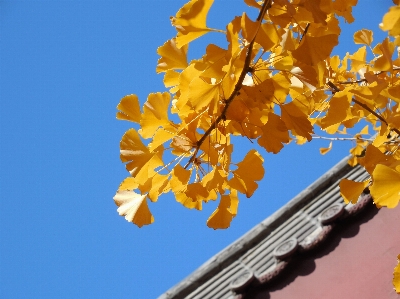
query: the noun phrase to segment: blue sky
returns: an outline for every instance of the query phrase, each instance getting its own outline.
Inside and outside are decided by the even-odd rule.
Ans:
[[[164,91],[161,75],[156,75],[157,47],[176,34],[168,19],[186,2],[181,0],[161,1],[152,0],[142,1],[0,1],[1,42],[0,120],[1,138],[1,173],[0,298],[155,298],[183,279],[207,260],[278,209],[347,154],[351,143],[335,143],[332,151],[325,156],[319,155],[319,147],[327,146],[328,142],[317,141],[303,146],[289,146],[278,155],[264,153],[266,174],[253,198],[241,198],[238,215],[228,230],[212,230],[206,227],[206,220],[218,203],[206,204],[202,212],[185,209],[169,195],[161,197],[157,203],[149,205],[155,217],[155,224],[139,229],[118,215],[112,198],[119,184],[128,174],[119,159],[119,140],[131,124],[115,120],[116,106],[123,95],[135,93],[143,103],[149,92]],[[350,26],[344,27],[335,53],[343,55],[356,49],[352,41],[353,31],[363,28],[373,29],[376,42],[382,40],[386,33],[379,32],[378,24],[392,2],[388,0],[362,0],[355,10],[356,22]],[[222,28],[236,15],[240,15],[243,10],[253,11],[238,0],[215,0],[208,22],[209,27]],[[191,55],[201,55],[205,46],[199,43],[190,48]],[[225,38],[215,33],[208,41]]]

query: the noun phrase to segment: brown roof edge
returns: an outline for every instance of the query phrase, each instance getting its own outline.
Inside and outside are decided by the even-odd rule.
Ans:
[[[243,253],[253,246],[258,243],[272,231],[293,215],[300,209],[306,205],[320,192],[346,174],[352,168],[348,163],[350,156],[347,156],[329,170],[313,183],[306,188],[277,211],[263,221],[237,240],[215,255],[182,281],[170,289],[165,293],[157,298],[162,299],[183,298],[192,292],[208,279],[216,274],[227,265],[238,259]]]

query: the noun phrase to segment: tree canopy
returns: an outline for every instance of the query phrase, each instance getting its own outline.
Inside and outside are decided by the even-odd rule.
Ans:
[[[361,193],[369,190],[377,207],[395,208],[400,201],[400,76],[399,48],[400,44],[400,7],[397,0],[384,16],[380,28],[388,33],[383,41],[374,42],[372,30],[364,29],[354,32],[354,43],[360,46],[358,50],[343,57],[331,56],[341,30],[339,16],[349,23],[353,22],[352,10],[358,0],[266,0],[262,1],[244,0],[250,9],[259,11],[256,19],[251,19],[246,12],[236,17],[222,29],[208,28],[207,16],[214,0],[190,0],[170,19],[178,34],[157,49],[159,56],[156,73],[164,73],[164,84],[168,91],[151,93],[141,109],[138,97],[133,94],[123,97],[117,107],[117,119],[130,121],[137,124],[124,134],[120,143],[120,157],[130,174],[120,185],[114,198],[119,214],[140,227],[155,222],[147,201],[156,202],[160,194],[172,192],[178,202],[187,208],[201,210],[204,202],[219,200],[219,205],[206,222],[209,227],[215,229],[228,228],[237,211],[240,194],[252,197],[264,175],[263,155],[255,149],[248,151],[240,162],[232,160],[236,136],[240,136],[258,144],[267,152],[277,154],[289,143],[294,142],[300,145],[319,137],[331,140],[330,147],[320,149],[322,155],[327,153],[335,140],[346,139],[355,140],[349,165],[362,165],[371,176],[366,181],[358,182],[345,179],[340,182],[340,192],[346,203],[356,203]],[[217,32],[226,42],[225,48],[209,43],[203,56],[188,62],[189,43],[211,32]],[[392,280],[396,290],[400,292],[399,265]],[[361,125],[358,133],[349,133],[350,129]]]

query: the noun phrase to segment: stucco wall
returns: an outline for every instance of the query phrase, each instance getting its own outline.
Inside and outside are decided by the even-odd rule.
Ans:
[[[316,298],[320,299],[357,298],[385,299],[389,298],[400,299],[393,289],[392,282],[392,273],[397,261],[396,257],[400,252],[400,207],[393,209],[385,209],[378,210],[371,204],[354,219],[341,224],[327,240],[312,252],[305,256],[297,257],[295,262],[290,264],[282,275],[271,285],[263,289],[253,290],[244,298],[265,299],[286,299],[299,298],[311,299]]]

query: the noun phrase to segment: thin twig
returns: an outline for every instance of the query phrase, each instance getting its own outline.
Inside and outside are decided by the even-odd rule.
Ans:
[[[313,134],[312,138],[315,139],[319,139],[333,141],[353,141],[362,140],[372,142],[373,140],[373,139],[358,137],[332,137],[318,136],[314,136]]]
[[[359,105],[379,119],[379,120],[388,126],[390,125],[387,122],[382,116],[378,114],[373,110],[370,108],[365,104],[358,101],[353,97],[352,100],[355,103]],[[392,128],[390,129],[399,135],[400,135],[400,130],[396,128],[390,126]]]
[[[341,81],[336,83],[341,84],[343,85],[344,84],[356,84],[365,82],[369,82],[365,79],[359,79],[361,80],[351,81]]]
[[[365,104],[357,100],[356,100],[353,96],[352,101],[360,106],[372,114],[379,119],[379,120],[387,125],[388,125],[387,121],[380,115],[374,111],[374,110],[370,108]]]
[[[301,37],[299,43],[300,44],[303,38],[306,34],[309,28],[310,24],[311,23],[307,23],[307,24]]]

